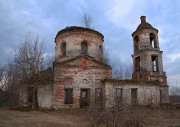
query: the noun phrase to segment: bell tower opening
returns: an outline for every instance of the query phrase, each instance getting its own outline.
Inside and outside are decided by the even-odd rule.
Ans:
[[[150,44],[151,48],[157,48],[157,46],[155,34],[151,33],[150,34]]]
[[[135,69],[137,80],[140,80],[141,78],[141,61],[140,56],[139,56],[135,58]]]
[[[137,35],[136,35],[134,39],[134,51],[138,51],[140,48],[139,39]]]
[[[152,64],[152,71],[154,72],[158,72],[159,71],[158,62],[158,56],[154,55],[151,56]]]

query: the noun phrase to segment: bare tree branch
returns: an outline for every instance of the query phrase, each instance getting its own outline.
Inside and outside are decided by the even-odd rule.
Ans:
[[[119,67],[114,67],[116,66],[112,67],[115,69],[114,72],[114,78],[117,79],[122,80],[124,77],[124,70],[120,64]]]
[[[130,65],[126,67],[124,73],[124,79],[131,79],[132,77],[132,65]]]
[[[82,18],[82,22],[84,27],[89,28],[91,28],[92,20],[92,19],[89,15],[85,13]]]
[[[170,85],[170,90],[169,88],[170,95],[180,95],[180,87],[177,86],[177,84],[175,85]]]

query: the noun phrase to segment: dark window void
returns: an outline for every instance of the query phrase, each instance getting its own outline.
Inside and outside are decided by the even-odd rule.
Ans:
[[[62,42],[61,46],[61,50],[62,56],[66,56],[66,43],[64,42]]]
[[[101,58],[103,54],[103,48],[101,44],[99,47],[99,54]]]
[[[66,88],[65,91],[65,104],[73,104],[73,89],[71,88]]]
[[[140,49],[139,39],[137,35],[136,35],[134,39],[134,50],[136,51]]]
[[[137,90],[139,89],[135,88],[132,88],[131,91],[131,104],[133,105],[137,104]]]
[[[152,71],[157,72],[155,71],[159,71],[158,68],[158,56],[151,56],[152,58]]]
[[[116,88],[115,91],[115,99],[116,105],[122,104],[122,88]]]
[[[95,100],[96,104],[98,104],[102,102],[102,96],[103,98],[102,93],[102,89],[100,88],[96,88],[95,91]]]
[[[82,108],[89,107],[90,101],[90,89],[81,89],[80,96],[80,108]]]
[[[99,47],[100,52],[103,53],[103,48],[101,44]]]
[[[81,54],[87,54],[88,52],[88,46],[86,42],[82,42],[81,45]]]
[[[153,48],[157,48],[157,45],[156,38],[155,34],[151,33],[150,34],[150,46]]]
[[[134,69],[136,73],[136,75],[138,80],[141,79],[141,61],[140,57],[141,56],[135,58],[135,69]]]

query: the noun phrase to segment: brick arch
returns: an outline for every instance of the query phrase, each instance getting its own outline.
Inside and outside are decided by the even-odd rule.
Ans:
[[[157,44],[156,35],[155,34],[151,32],[149,35],[150,37],[150,44],[152,48],[158,48]]]
[[[86,41],[82,41],[81,44],[81,54],[88,54],[88,42]]]
[[[61,48],[61,54],[62,56],[66,56],[66,43],[67,42],[63,41],[60,46]]]

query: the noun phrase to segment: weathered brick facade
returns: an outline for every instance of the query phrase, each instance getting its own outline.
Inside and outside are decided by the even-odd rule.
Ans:
[[[168,103],[168,88],[166,78],[166,74],[163,70],[162,53],[160,50],[158,36],[158,30],[152,27],[152,25],[146,22],[146,17],[142,15],[140,24],[132,35],[134,44],[134,54],[132,55],[133,61],[133,73],[132,80],[128,81],[119,81],[112,79],[112,74],[111,67],[107,65],[102,62],[103,53],[102,49],[103,39],[103,35],[96,31],[91,29],[79,27],[68,27],[58,32],[55,40],[56,42],[56,59],[54,63],[54,102],[53,104],[54,108],[58,108],[81,107],[82,103],[87,103],[86,107],[93,107],[97,101],[97,97],[101,95],[100,101],[106,106],[112,106],[116,104],[116,94],[122,94],[123,102],[127,102],[129,104],[136,102],[144,105],[151,104],[158,105],[161,103]],[[88,93],[88,97],[86,102],[81,101],[83,96],[82,91],[86,89],[86,96]],[[70,103],[68,102],[67,97],[68,92],[72,97]],[[85,47],[86,52],[84,55],[83,47],[82,43],[85,43],[86,49]],[[69,93],[67,88],[71,88]],[[66,53],[62,52],[65,48]],[[97,94],[98,90],[102,91]],[[64,44],[66,47],[62,48]],[[103,80],[108,78],[109,80]]]
[[[56,61],[62,61],[64,60],[73,58],[82,55],[81,50],[81,46],[82,42],[83,42],[87,43],[88,47],[88,50],[86,55],[93,57],[93,58],[101,60],[103,56],[102,51],[102,47],[104,39],[104,36],[100,33],[94,30],[86,28],[80,27],[66,27],[66,28],[58,32],[55,39],[56,45],[56,49],[55,53],[56,57]],[[66,54],[67,55],[63,56],[62,51],[62,44],[63,42],[66,43]]]
[[[141,18],[141,24],[137,27],[136,31],[132,33],[134,48],[134,54],[132,55],[133,59],[133,69],[134,67],[133,76],[133,80],[141,80],[148,81],[146,80],[153,81],[159,81],[161,84],[166,85],[167,85],[166,77],[166,73],[163,70],[162,53],[164,52],[160,51],[158,35],[158,30],[152,27],[152,25],[146,22],[146,18],[147,17],[143,16]]]
[[[112,106],[117,104],[117,99],[118,101],[120,97],[121,103],[131,104],[136,103],[144,105],[153,104],[153,105],[157,105],[169,102],[168,85],[167,86],[166,74],[163,70],[162,53],[160,50],[158,36],[158,30],[152,27],[152,25],[147,22],[146,23],[146,18],[145,16],[141,16],[141,22],[139,26],[137,27],[136,31],[132,33],[134,49],[134,54],[132,55],[133,61],[133,71],[132,80],[124,81],[113,80],[109,80],[105,82],[105,92],[106,90],[105,97],[106,97],[105,101],[105,105],[108,106]]]
[[[125,105],[129,105],[133,104],[133,97],[136,97],[136,103],[142,105],[152,105],[157,106],[161,103],[160,96],[160,88],[158,84],[159,83],[151,82],[136,82],[126,80],[122,81],[114,80],[108,80],[107,82],[106,80],[105,86],[106,94],[105,92],[106,99],[105,104],[107,107],[111,107],[112,106],[117,105],[118,100],[117,99],[116,100],[117,96],[121,96],[121,103],[119,103]],[[136,93],[132,94],[133,89],[136,90]],[[117,94],[117,90],[121,90],[121,92]]]
[[[85,100],[87,104],[86,106],[89,107],[94,106],[95,102],[95,95],[96,89],[102,89],[101,80],[105,79],[106,78],[112,78],[112,74],[110,66],[102,62],[102,53],[103,35],[102,35],[98,32],[97,31],[86,28],[78,27],[69,27],[62,30],[57,34],[56,39],[56,59],[54,63],[54,100],[53,107],[56,108],[80,107],[82,93],[81,94],[82,89],[87,91],[86,96],[88,96],[87,100]],[[65,89],[70,88],[72,89],[72,100],[71,104],[66,104],[66,93]],[[87,50],[86,54],[82,53],[82,44],[84,41],[87,45]],[[66,53],[63,57],[63,48],[61,47],[61,43],[66,43]]]
[[[132,33],[134,48],[134,54],[132,55],[133,61],[133,80],[150,81],[157,81],[159,82],[160,92],[162,96],[162,102],[166,103],[169,101],[168,98],[168,89],[166,73],[164,72],[163,67],[162,55],[163,51],[160,50],[158,35],[158,30],[154,28],[153,27],[152,25],[147,22],[146,23],[146,18],[145,16],[141,16],[141,22],[139,26],[137,27],[136,31]]]

